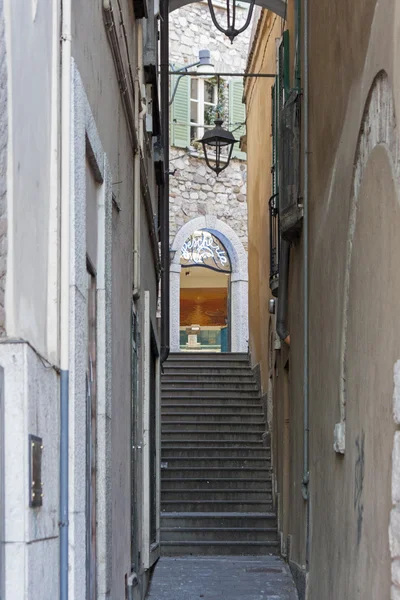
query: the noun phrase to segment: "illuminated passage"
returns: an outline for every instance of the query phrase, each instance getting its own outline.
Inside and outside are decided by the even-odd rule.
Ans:
[[[227,250],[219,239],[213,234],[205,229],[194,232],[185,242],[182,247],[180,261],[182,267],[180,286],[180,350],[185,351],[205,351],[228,352],[230,348],[230,296],[231,264]]]

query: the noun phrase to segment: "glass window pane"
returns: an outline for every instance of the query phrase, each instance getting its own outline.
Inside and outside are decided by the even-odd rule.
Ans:
[[[193,233],[186,241],[183,246],[181,252],[180,261],[181,265],[188,266],[200,266],[207,267],[214,270],[227,272],[231,272],[231,266],[228,253],[226,249],[220,240],[210,232],[206,230],[198,230]]]
[[[198,80],[194,78],[191,78],[191,99],[198,99]]]
[[[204,108],[204,121],[203,121],[205,125],[214,125],[214,122],[216,118],[216,112],[214,106],[215,105],[205,105]]]
[[[198,139],[198,135],[197,131],[198,129],[199,128],[191,126],[193,127],[190,127],[190,140],[191,142],[196,140]]]
[[[208,103],[215,103],[215,90],[216,86],[211,83],[212,82],[206,81],[205,82],[204,97],[204,101]]]
[[[198,121],[198,104],[199,103],[191,101],[190,112],[190,118],[191,122],[193,122],[197,123]]]

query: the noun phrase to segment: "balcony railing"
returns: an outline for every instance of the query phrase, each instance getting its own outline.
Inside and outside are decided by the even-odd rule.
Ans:
[[[280,241],[279,228],[279,212],[278,201],[279,199],[278,194],[274,194],[269,201],[269,212],[270,220],[269,218],[270,230],[270,275],[269,280],[271,292],[274,296],[278,296],[279,276],[279,245]]]

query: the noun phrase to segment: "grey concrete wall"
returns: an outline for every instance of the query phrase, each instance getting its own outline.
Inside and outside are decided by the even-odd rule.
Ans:
[[[55,59],[53,51],[55,38],[54,24],[57,24],[58,4],[53,2],[45,11],[43,3],[33,4],[28,11],[24,2],[5,0],[8,78],[8,130],[12,159],[8,161],[8,227],[7,242],[4,236],[5,224],[4,189],[2,190],[3,204],[0,208],[2,254],[7,246],[8,273],[5,299],[7,335],[29,340],[42,354],[56,360],[57,340],[53,338],[49,344],[48,333],[50,308],[48,295],[49,287],[55,282],[49,280],[49,252],[50,226],[57,227],[51,220],[52,187],[57,155],[54,149],[52,112],[55,101]],[[52,324],[57,332],[57,319]],[[2,165],[4,169],[4,154],[2,154]]]
[[[114,64],[104,24],[102,2],[81,2],[75,3],[73,14],[73,43],[72,50],[98,131],[102,146],[110,164],[112,177],[112,189],[119,209],[113,208],[112,232],[112,391],[110,452],[111,462],[111,478],[107,485],[111,494],[110,500],[111,536],[108,555],[105,559],[110,562],[110,586],[107,592],[111,598],[125,597],[125,576],[129,576],[131,568],[131,482],[130,459],[131,437],[131,340],[130,336],[133,274],[133,202],[134,192],[133,163],[134,157],[129,136]],[[155,320],[156,302],[156,275],[143,203],[141,213],[141,291],[149,290],[151,294],[151,311]],[[137,60],[136,51],[137,35],[132,1],[122,0],[121,4],[133,74],[135,77]],[[142,483],[141,455],[138,450],[136,492],[138,529],[136,542],[137,548],[141,554],[141,504]],[[141,380],[137,410],[137,435],[138,445],[141,425],[143,389]],[[137,591],[143,597],[146,585],[146,576],[141,572]],[[143,332],[143,303],[141,297],[137,304],[140,328]],[[120,26],[118,32],[122,54],[125,60],[124,38]],[[139,378],[143,377],[143,355],[139,356]],[[118,4],[112,1],[115,19],[119,24]]]
[[[27,343],[15,344],[2,343],[0,347],[0,364],[4,370],[5,430],[5,539],[6,543],[5,590],[7,599],[28,597],[33,598],[34,590],[40,590],[41,597],[50,600],[58,596],[59,565],[58,560],[58,520],[59,494],[57,477],[59,461],[59,390],[57,372],[46,365]],[[29,508],[29,460],[28,433],[42,437],[43,445],[42,461],[43,505],[39,508]]]
[[[59,389],[57,373],[59,337],[60,169],[60,2],[33,1],[5,0],[5,36],[0,18],[0,332],[19,341],[0,345],[0,364],[5,370],[8,403],[5,410],[8,431],[6,441],[6,508],[13,530],[7,530],[7,598],[33,597],[56,598],[58,594]],[[69,578],[71,594],[77,599],[85,597],[85,457],[87,300],[86,287],[86,188],[85,176],[86,160],[96,163],[97,206],[92,217],[99,219],[97,252],[104,251],[99,259],[97,296],[98,310],[98,408],[97,473],[98,499],[98,598],[125,598],[125,579],[131,572],[130,530],[131,492],[130,452],[131,440],[131,314],[133,267],[133,154],[115,68],[103,18],[103,2],[72,2],[73,107],[72,112],[71,252],[70,377],[70,565]],[[34,511],[27,510],[26,446],[28,432],[46,438],[45,491],[45,508]],[[151,313],[155,320],[156,274],[142,205],[142,289],[150,289],[152,297]],[[131,0],[120,0],[132,70],[136,75],[136,25]],[[140,598],[144,597],[147,574],[139,573]],[[124,57],[124,43],[119,14],[115,16]],[[120,210],[111,208],[111,191]],[[18,447],[10,451],[13,436],[18,438]],[[13,471],[18,470],[18,481],[12,482]],[[136,473],[142,474],[140,456]],[[136,489],[141,490],[142,482],[139,476]],[[140,552],[141,539],[135,541]]]
[[[0,3],[0,335],[5,335],[5,292],[6,278],[7,256],[7,158],[8,136],[8,118],[7,71],[6,50],[5,29],[3,0]]]

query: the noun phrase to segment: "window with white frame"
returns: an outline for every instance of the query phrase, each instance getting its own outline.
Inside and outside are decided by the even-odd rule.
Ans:
[[[205,126],[214,126],[213,121],[211,117],[216,111],[218,100],[217,84],[213,81],[194,77],[190,81],[190,142],[196,141],[203,137]]]
[[[246,116],[243,101],[243,79],[238,77],[227,78],[227,80],[220,79],[219,90],[216,77],[208,79],[197,77],[184,76],[180,78],[171,107],[171,121],[170,142],[171,146],[189,149],[198,151],[199,145],[195,143],[202,138],[206,129],[214,127],[214,122],[219,108],[224,123],[224,127],[233,133],[236,139],[240,140],[241,136],[245,135],[245,126]],[[240,149],[239,144],[235,144],[232,156],[245,160],[247,155]],[[178,79],[178,75],[173,75],[171,81],[171,89]]]

